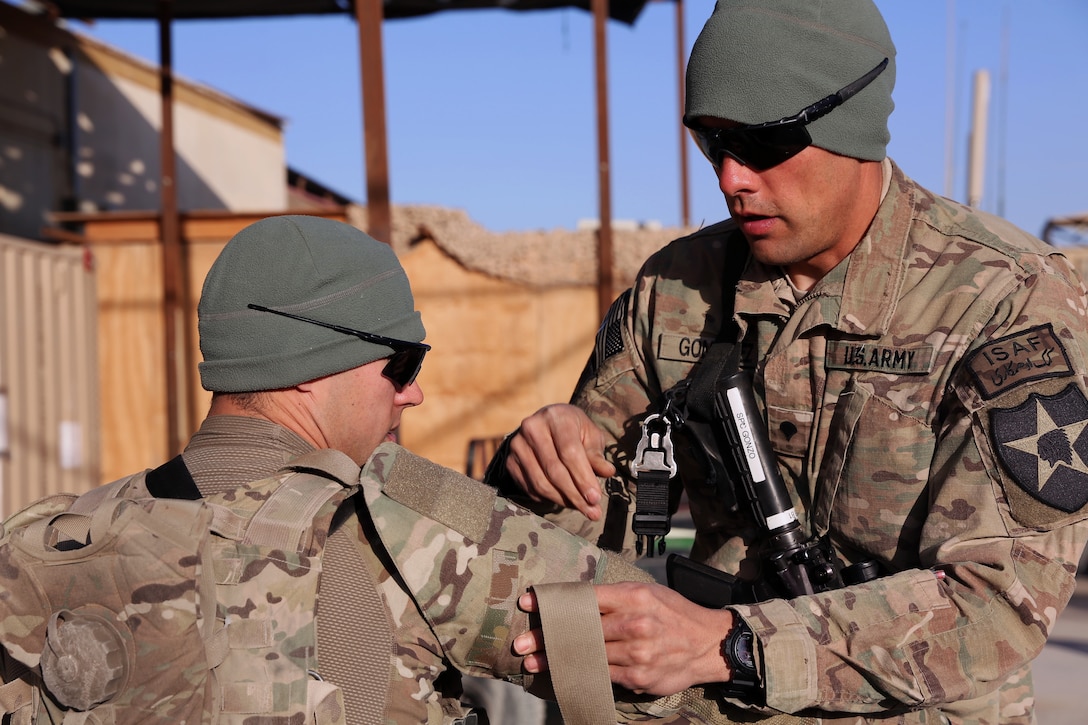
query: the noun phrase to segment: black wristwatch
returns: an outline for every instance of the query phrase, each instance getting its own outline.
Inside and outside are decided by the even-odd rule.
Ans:
[[[732,671],[731,681],[721,684],[727,695],[750,700],[762,696],[762,691],[756,666],[754,653],[755,639],[753,632],[746,622],[734,615],[734,624],[722,644],[722,655]]]

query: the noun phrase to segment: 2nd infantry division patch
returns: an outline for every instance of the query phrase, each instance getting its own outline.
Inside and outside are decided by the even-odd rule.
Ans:
[[[1078,387],[1071,384],[1059,393],[1049,396],[1031,393],[1023,403],[1011,408],[991,410],[990,428],[997,455],[1017,486],[1037,502],[1032,506],[1030,502],[1018,502],[1014,491],[1007,492],[1017,518],[1027,525],[1045,523],[1056,518],[1056,511],[1073,513],[1088,503],[1088,400]],[[1049,514],[1038,507],[1038,503],[1050,508]]]

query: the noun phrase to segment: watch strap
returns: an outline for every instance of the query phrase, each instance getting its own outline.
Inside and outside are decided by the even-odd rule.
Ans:
[[[731,670],[731,679],[719,685],[725,695],[750,702],[763,699],[763,687],[756,667],[754,654],[756,645],[756,639],[749,625],[734,613],[733,626],[722,641],[722,655]],[[746,647],[747,657],[739,656],[737,652],[744,652]]]

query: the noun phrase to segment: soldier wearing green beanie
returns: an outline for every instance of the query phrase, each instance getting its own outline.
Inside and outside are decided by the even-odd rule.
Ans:
[[[719,0],[690,52],[684,123],[715,171],[729,219],[672,242],[647,260],[633,285],[614,302],[570,405],[551,405],[525,419],[491,463],[488,481],[570,530],[627,555],[653,554],[684,494],[696,529],[692,559],[736,577],[729,606],[705,609],[666,587],[645,584],[596,587],[614,684],[665,696],[699,683],[720,697],[721,722],[1035,723],[1031,665],[1072,593],[1088,534],[1088,456],[1079,453],[1088,419],[1088,302],[1081,279],[1064,255],[1006,221],[939,196],[915,183],[886,153],[897,57],[891,35],[873,0]],[[751,409],[766,431],[767,466],[778,469],[785,491],[774,512],[750,503],[741,476],[714,461],[731,459],[725,404],[714,406],[738,372],[750,379]],[[531,671],[544,667],[539,636],[531,631],[514,641]],[[837,571],[856,564],[871,574],[847,584]],[[786,529],[806,544],[782,557]],[[751,490],[766,480],[753,468]]]
[[[0,598],[0,619],[20,626],[0,628],[0,674],[4,679],[0,715],[14,715],[14,722],[93,721],[127,723],[171,720],[193,711],[207,722],[290,722],[335,725],[484,725],[485,714],[462,701],[461,674],[504,680],[527,690],[534,686],[512,649],[512,638],[529,623],[514,601],[527,587],[566,582],[648,581],[651,577],[624,561],[502,499],[485,485],[413,455],[395,443],[403,412],[424,400],[417,377],[429,345],[405,272],[391,248],[347,224],[315,217],[284,214],[256,222],[233,236],[210,267],[198,306],[202,384],[213,393],[209,413],[179,456],[155,469],[132,475],[97,490],[109,497],[140,499],[204,499],[215,512],[212,532],[239,545],[198,573],[201,581],[161,582],[93,574],[94,582],[131,587],[132,610],[110,621],[130,621],[135,644],[96,654],[112,640],[97,623],[81,660],[79,640],[60,658],[62,675],[42,681],[37,654],[52,645],[58,614],[9,608],[37,598],[19,566],[2,566],[0,590],[21,589],[26,598]],[[205,634],[180,672],[167,671],[176,651],[195,642],[174,640],[141,621],[160,597],[186,611],[162,619],[185,619],[206,605],[209,585],[222,597],[203,614]],[[111,611],[92,595],[99,587],[64,585],[63,602],[73,610]],[[98,547],[78,563],[100,565],[111,541],[94,530]],[[164,541],[185,541],[187,534],[163,527],[149,534]],[[136,673],[130,657],[157,663]],[[550,684],[537,678],[540,694],[551,695]],[[198,557],[180,547],[187,568]],[[200,592],[195,604],[175,592]],[[616,718],[653,719],[634,712]]]
[[[879,11],[870,3],[793,1],[789,2],[720,2],[698,37],[688,61],[685,124],[697,129],[699,117],[726,119],[750,126],[785,118],[857,80],[887,60],[887,65],[852,97],[833,111],[804,125],[814,145],[843,156],[875,161],[883,160],[890,135],[886,122],[893,109],[892,92],[895,82],[895,47]]]
[[[378,342],[361,339],[315,324],[302,324],[296,319],[255,309],[254,304],[413,343],[420,343],[426,334],[405,273],[391,248],[342,223],[316,217],[284,216],[268,218],[246,227],[228,243],[205,279],[198,308],[200,348],[204,358],[199,367],[203,388],[215,392],[244,392],[283,388],[360,366],[389,356],[390,348]]]

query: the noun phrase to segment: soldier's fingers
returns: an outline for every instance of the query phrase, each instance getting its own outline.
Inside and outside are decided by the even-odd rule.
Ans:
[[[616,466],[604,456],[603,450],[598,451],[587,451],[589,461],[596,476],[602,478],[610,478],[616,474]]]
[[[618,611],[631,610],[631,606],[625,606],[630,602],[636,591],[645,585],[634,582],[625,582],[614,584],[601,584],[594,587],[600,614],[605,615]]]
[[[525,493],[534,500],[552,500],[544,498],[538,490],[538,481],[546,479],[538,461],[532,451],[522,439],[520,433],[511,438],[506,464],[507,471]],[[562,504],[562,500],[554,500],[553,503]]]
[[[529,591],[520,596],[517,603],[520,610],[529,613],[533,613],[537,611],[537,602],[535,592]]]
[[[512,646],[514,654],[525,656],[544,653],[544,641],[541,629],[533,629],[520,635],[514,639]]]
[[[597,510],[601,497],[600,485],[598,481],[598,469],[611,468],[611,464],[604,459],[603,450],[603,436],[592,422],[577,420],[577,428],[566,428],[555,431],[555,444],[560,461],[585,506],[577,506],[585,514],[590,507]]]
[[[571,405],[555,405],[541,411],[543,420],[547,423],[547,432],[562,464],[585,504],[575,506],[594,521],[600,516],[600,501],[602,496],[598,477],[609,477],[615,474],[615,467],[604,455],[605,436],[601,429],[592,422],[583,410]]]
[[[527,655],[523,660],[522,665],[522,669],[529,674],[538,674],[548,670],[548,663],[547,656],[543,653]]]
[[[600,477],[610,477],[616,474],[616,469],[613,463],[604,456],[605,437],[604,432],[583,413],[583,445],[590,463],[595,474]]]
[[[554,415],[546,408],[523,421],[519,434],[510,439],[510,455],[521,467],[527,492],[537,500],[546,500],[568,507],[576,508],[593,521],[599,519],[601,514],[598,502],[600,498],[599,486],[581,441],[581,435],[576,426],[572,428],[570,424],[573,420],[568,416]],[[588,500],[583,490],[587,488],[593,492]],[[581,485],[576,481],[583,478]]]
[[[540,455],[519,435],[511,440],[507,464],[507,470],[532,500],[550,502],[560,506],[577,508],[579,503],[585,505],[575,485],[554,453],[547,458],[552,462],[542,464]]]
[[[563,506],[569,506],[570,496],[564,494],[560,481],[558,485],[546,471],[545,468],[558,469],[558,456],[544,441],[523,429],[510,440],[507,462],[508,470],[518,483],[533,500],[550,502]]]

